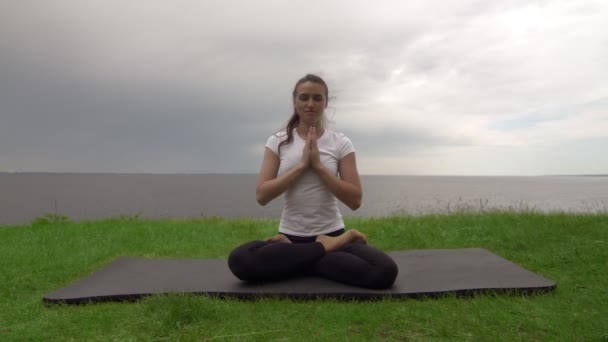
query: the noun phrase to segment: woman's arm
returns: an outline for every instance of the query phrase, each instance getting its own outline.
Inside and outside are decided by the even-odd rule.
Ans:
[[[309,131],[307,138],[306,143],[310,145],[310,167],[314,169],[319,175],[323,181],[337,198],[351,209],[355,210],[360,207],[362,199],[362,192],[359,175],[357,171],[355,153],[353,152],[348,154],[338,161],[338,167],[339,179],[322,165],[320,160],[320,156],[317,144],[316,131],[313,126]]]
[[[302,160],[298,165],[280,176],[281,177],[277,177],[280,161],[278,156],[268,148],[265,148],[264,156],[256,187],[256,199],[260,205],[264,206],[285,191],[285,190],[310,166],[302,161],[306,158],[311,158],[308,156],[303,156]]]
[[[321,178],[335,196],[352,210],[356,210],[360,207],[362,199],[362,190],[359,176],[356,165],[355,153],[353,152],[340,159],[338,163],[338,171],[341,178],[338,178],[328,170],[322,166],[322,164],[316,166],[315,169]]]

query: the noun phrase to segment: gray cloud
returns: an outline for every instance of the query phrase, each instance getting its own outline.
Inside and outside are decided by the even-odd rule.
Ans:
[[[229,172],[257,172],[264,139],[283,125],[291,112],[290,95],[294,81],[309,71],[325,76],[331,88],[337,129],[346,131],[363,155],[393,157],[449,146],[471,146],[487,142],[503,122],[514,126],[525,117],[537,122],[561,118],[554,113],[608,96],[602,84],[607,70],[598,70],[608,51],[606,34],[594,33],[602,39],[585,38],[591,32],[603,32],[600,18],[608,12],[605,5],[594,1],[572,5],[551,1],[476,1],[407,3],[396,1],[367,6],[366,2],[339,1],[327,3],[264,1],[254,5],[187,1],[153,4],[145,2],[60,1],[47,2],[25,1],[0,4],[0,171]],[[605,104],[582,117],[597,120]],[[562,69],[571,64],[580,66],[576,71]],[[534,18],[541,11],[550,19]],[[520,137],[500,136],[506,142]],[[599,126],[595,121],[583,127]]]

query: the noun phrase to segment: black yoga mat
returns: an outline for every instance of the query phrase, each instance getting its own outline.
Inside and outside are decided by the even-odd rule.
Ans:
[[[371,290],[342,284],[316,277],[306,276],[266,283],[249,283],[238,280],[229,270],[225,259],[149,259],[126,257],[119,258],[98,271],[63,288],[45,295],[43,301],[49,303],[63,303],[74,304],[91,301],[113,301],[132,300],[153,294],[180,293],[206,294],[214,296],[229,296],[243,298],[271,297],[308,298],[373,299],[389,296],[402,297],[434,296],[446,293],[471,294],[489,290],[501,292],[518,291],[522,292],[547,291],[554,289],[556,284],[552,281],[529,271],[484,249],[471,248],[447,250],[416,250],[389,252],[399,266],[399,274],[392,288],[384,290]]]

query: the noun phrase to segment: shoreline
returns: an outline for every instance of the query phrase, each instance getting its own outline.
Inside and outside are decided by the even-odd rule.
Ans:
[[[103,172],[87,171],[83,172],[73,171],[0,171],[0,175],[148,175],[171,176],[257,176],[257,173],[253,173],[241,172],[237,173],[199,172],[182,172],[168,173],[146,172]],[[608,174],[527,174],[521,175],[499,174],[494,175],[470,174],[360,174],[360,176],[371,177],[608,177]]]
[[[25,224],[46,213],[65,215],[74,220],[90,220],[124,216],[144,216],[151,219],[178,218],[193,218],[213,216],[224,217],[275,218],[282,216],[283,200],[280,196],[265,206],[259,206],[255,199],[255,183],[258,175],[215,174],[209,175],[194,174],[182,175],[152,174],[130,174],[0,173],[0,224]],[[344,217],[383,217],[399,215],[409,215],[416,216],[439,213],[488,211],[591,212],[608,212],[608,177],[567,176],[376,176],[362,175],[361,180],[363,187],[363,204],[356,212],[339,203],[338,207]]]

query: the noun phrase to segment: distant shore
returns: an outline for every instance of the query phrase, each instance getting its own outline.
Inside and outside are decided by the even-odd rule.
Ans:
[[[278,198],[265,206],[259,206],[255,199],[256,174],[167,174],[99,173],[6,172],[0,174],[0,224],[23,224],[47,213],[67,216],[74,220],[90,220],[124,216],[141,216],[147,218],[195,218],[212,216],[254,218],[280,218],[283,204],[282,198]],[[382,217],[400,215],[422,215],[440,213],[497,211],[522,211],[591,213],[608,211],[608,175],[597,175],[577,176],[432,176],[362,175],[363,201],[361,208],[354,212],[340,204],[340,209],[345,217]]]
[[[176,175],[180,176],[197,175],[234,175],[238,176],[251,175],[257,175],[257,173],[201,173],[191,172],[177,173],[133,172],[71,172],[49,171],[0,171],[0,175],[3,174],[53,174],[76,175],[80,174],[89,175]],[[386,177],[468,177],[608,177],[608,174],[565,174],[515,175],[504,174],[498,175],[480,175],[472,174],[468,175],[448,174],[432,174],[428,175],[424,174],[361,174],[361,176]]]

